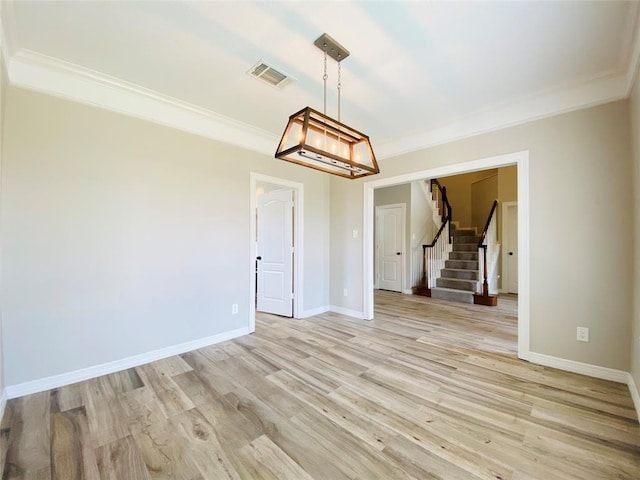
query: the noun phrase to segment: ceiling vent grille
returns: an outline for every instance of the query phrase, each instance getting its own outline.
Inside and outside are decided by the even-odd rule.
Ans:
[[[267,64],[261,60],[250,69],[247,73],[248,73],[255,78],[261,80],[274,87],[278,88],[282,88],[291,81],[295,79],[294,78],[282,72]]]

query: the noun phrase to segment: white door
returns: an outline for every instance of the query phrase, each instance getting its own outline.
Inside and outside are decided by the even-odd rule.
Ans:
[[[503,229],[507,235],[505,237],[506,243],[504,251],[506,255],[507,281],[506,291],[510,293],[518,293],[518,209],[517,204],[507,206]]]
[[[262,194],[258,198],[257,227],[257,289],[256,308],[260,311],[289,317],[293,316],[292,294],[293,280],[293,190],[277,190]]]
[[[381,289],[402,292],[402,280],[404,272],[404,246],[405,212],[404,205],[393,205],[391,206],[383,206],[377,207],[377,240],[379,288]]]

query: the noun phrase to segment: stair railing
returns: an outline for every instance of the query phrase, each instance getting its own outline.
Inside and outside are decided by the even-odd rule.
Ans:
[[[431,179],[430,181],[432,194],[441,212],[441,220],[443,224],[448,216],[450,220],[452,217],[452,208],[448,200],[446,187],[443,187],[437,179]],[[434,190],[434,186],[438,188]]]
[[[483,279],[480,295],[484,297],[489,297],[490,290],[489,285],[489,278],[495,277],[496,259],[492,258],[492,262],[488,262],[488,250],[492,253],[496,252],[498,247],[497,236],[497,217],[495,213],[497,209],[498,202],[496,199],[493,203],[478,244],[478,247],[481,260],[479,263],[480,274],[480,278]]]
[[[432,195],[437,202],[441,203],[441,224],[433,240],[430,244],[423,244],[422,267],[423,276],[422,274],[421,289],[430,297],[430,290],[435,284],[439,271],[443,268],[451,248],[452,239],[450,226],[452,217],[452,208],[447,197],[446,188],[441,185],[437,179],[431,179],[431,186]],[[437,186],[437,190],[433,189]]]

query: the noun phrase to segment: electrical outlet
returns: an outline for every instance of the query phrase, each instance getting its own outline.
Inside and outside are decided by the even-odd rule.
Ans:
[[[577,327],[577,340],[583,342],[589,342],[589,329],[586,327]]]
[[[346,297],[348,296],[348,289],[346,288],[344,288],[343,292],[343,296]]]
[[[355,229],[352,231],[352,235],[354,239],[357,239],[358,237],[358,231],[359,230]]]
[[[231,313],[233,314],[237,314],[238,312],[238,304],[232,304]]]

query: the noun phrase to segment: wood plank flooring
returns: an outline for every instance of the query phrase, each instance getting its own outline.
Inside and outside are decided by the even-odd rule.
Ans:
[[[3,480],[26,479],[180,479],[189,480],[220,479],[417,479],[471,480],[640,479],[640,431],[627,386],[529,364],[516,358],[516,298],[505,297],[497,308],[454,304],[422,297],[377,291],[375,321],[367,322],[329,313],[301,321],[260,314],[253,335],[103,377],[10,401],[0,427],[0,467]]]

